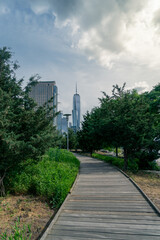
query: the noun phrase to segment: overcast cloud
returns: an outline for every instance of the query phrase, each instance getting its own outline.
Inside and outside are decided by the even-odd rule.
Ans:
[[[27,1],[23,0],[0,0],[0,40],[1,47],[5,45],[11,48],[20,64],[19,76],[26,76],[26,81],[29,76],[33,74],[39,73],[43,80],[55,80],[59,90],[59,108],[65,112],[71,112],[72,106],[72,97],[75,91],[75,85],[78,81],[78,90],[81,96],[82,106],[82,114],[98,104],[98,99],[101,95],[101,91],[106,91],[109,95],[113,84],[117,84],[121,85],[126,82],[128,88],[135,88],[140,92],[149,90],[159,82],[160,52],[160,0],[52,0],[31,0]]]
[[[44,5],[44,1],[34,0],[36,1],[31,1],[31,9],[37,14],[42,14],[51,11],[55,15],[56,19],[55,23],[57,27],[63,28],[67,25],[71,26],[73,31],[72,34],[78,34],[79,38],[74,46],[77,47],[85,53],[89,59],[94,59],[103,66],[110,67],[117,62],[126,59],[134,63],[135,59],[142,64],[146,64],[152,67],[159,67],[160,62],[160,58],[157,54],[157,50],[160,51],[158,36],[157,26],[159,26],[160,21],[160,2],[156,0],[151,1],[145,0],[137,1],[139,0],[86,0],[48,0]]]

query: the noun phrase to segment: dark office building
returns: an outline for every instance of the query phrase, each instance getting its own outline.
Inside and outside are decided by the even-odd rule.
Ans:
[[[49,104],[50,107],[54,106],[53,107],[53,111],[56,112],[57,112],[57,104],[58,100],[57,98],[58,94],[58,90],[55,81],[41,81],[36,84],[36,85],[32,87],[32,89],[30,93],[30,97],[34,99],[38,106],[42,106],[46,103],[53,98],[53,99]],[[54,121],[54,124],[57,125],[57,119],[55,117]]]

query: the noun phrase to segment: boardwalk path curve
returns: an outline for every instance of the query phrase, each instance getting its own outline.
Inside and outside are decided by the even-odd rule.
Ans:
[[[64,205],[56,222],[48,232],[48,233],[44,240],[97,240],[101,239],[124,240],[160,240],[160,218],[154,211],[138,190],[136,188],[123,174],[113,167],[101,161],[87,157],[77,155],[77,157],[81,162],[80,174],[73,190]]]

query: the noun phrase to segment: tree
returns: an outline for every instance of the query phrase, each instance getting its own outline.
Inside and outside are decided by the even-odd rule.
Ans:
[[[68,128],[69,140],[69,147],[70,151],[72,149],[77,149],[77,143],[78,145],[77,140],[77,135],[73,130],[72,128]],[[62,143],[61,148],[67,149],[67,133],[63,133],[63,135],[61,143],[61,145]]]
[[[113,86],[112,96],[108,96],[107,94],[103,92],[103,96],[100,100],[100,107],[94,108],[91,112],[86,114],[82,123],[82,129],[78,135],[79,143],[83,150],[92,151],[104,146],[109,146],[117,148],[119,147],[123,148],[124,152],[124,169],[127,169],[128,165],[128,159],[132,159],[137,158],[140,160],[140,166],[142,167],[147,166],[148,162],[156,158],[158,152],[159,141],[156,139],[160,139],[159,135],[160,129],[160,116],[158,109],[160,98],[159,85],[156,86],[151,92],[142,94],[138,94],[136,90],[125,90],[125,83],[121,88],[117,85]]]
[[[22,161],[24,161],[28,158],[37,158],[45,152],[48,147],[57,145],[57,143],[59,140],[56,130],[52,123],[53,117],[47,112],[51,110],[44,107],[38,107],[37,109],[35,102],[29,97],[29,93],[30,87],[38,81],[39,77],[37,76],[30,78],[28,84],[23,91],[22,87],[23,79],[17,80],[15,71],[18,67],[17,63],[12,61],[12,55],[9,49],[5,47],[0,50],[0,194],[5,195],[4,183],[4,179],[8,171],[12,169],[16,166]]]
[[[92,113],[87,112],[85,116],[84,114],[84,120],[82,123],[82,128],[77,134],[79,146],[83,151],[89,151],[92,155],[92,153],[94,150],[98,150],[102,143],[102,137],[103,133],[102,130],[102,126],[100,123],[100,110],[99,108],[95,108],[90,112]]]
[[[101,99],[101,103],[102,113],[107,110],[109,115],[103,114],[104,118],[110,119],[107,122],[106,128],[110,137],[112,144],[116,146],[123,147],[124,153],[125,164],[124,168],[127,169],[128,163],[128,157],[135,157],[140,156],[139,154],[147,150],[152,145],[146,145],[150,138],[153,144],[154,129],[156,124],[155,115],[150,113],[150,105],[143,94],[139,95],[135,90],[129,91],[124,91],[124,85],[121,89],[117,85],[113,87],[112,98]]]

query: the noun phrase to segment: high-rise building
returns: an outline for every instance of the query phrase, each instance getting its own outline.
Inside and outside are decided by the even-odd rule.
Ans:
[[[52,101],[48,103],[51,108],[53,105],[53,113],[57,113],[58,91],[55,81],[39,81],[36,85],[32,87],[30,94],[31,99],[32,97],[37,104],[39,106],[37,107],[42,106],[50,100],[52,99]],[[57,125],[57,120],[58,119],[54,118],[54,125]]]
[[[80,96],[77,92],[77,85],[76,87],[76,92],[73,97],[73,103],[72,118],[72,125],[74,126],[72,126],[75,132],[77,132],[80,128]]]
[[[68,129],[68,124],[66,116],[64,116],[62,112],[59,112],[57,116],[57,131],[58,129],[61,134],[67,133]]]

